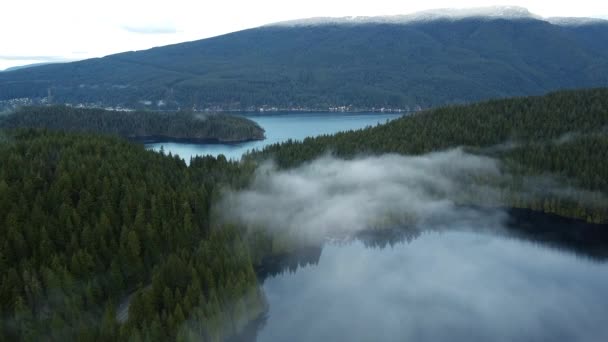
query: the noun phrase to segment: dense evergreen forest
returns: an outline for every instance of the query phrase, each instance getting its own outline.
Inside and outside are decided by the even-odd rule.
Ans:
[[[221,114],[196,113],[190,112],[112,111],[102,109],[78,108],[57,105],[53,106],[23,107],[11,114],[0,118],[0,128],[43,128],[53,130],[100,133],[117,135],[128,138],[150,138],[168,140],[180,140],[226,142],[235,142],[264,139],[264,130],[254,122],[244,117]]]
[[[246,231],[241,227],[220,223],[212,209],[224,190],[247,188],[259,162],[272,158],[282,168],[292,168],[327,152],[344,158],[383,153],[419,154],[461,146],[469,152],[500,158],[504,172],[514,176],[495,184],[503,189],[504,205],[553,213],[594,222],[607,222],[608,168],[608,88],[554,93],[546,96],[498,100],[465,106],[452,106],[407,116],[389,123],[360,130],[273,145],[245,156],[239,163],[222,157],[194,157],[188,166],[180,157],[145,150],[143,146],[113,136],[35,129],[0,130],[0,297],[0,340],[156,341],[173,340],[221,340],[235,336],[251,321],[264,315],[267,305],[256,276],[281,272],[281,262],[262,265],[264,260],[290,250],[289,242],[263,231]],[[523,196],[523,178],[552,174],[564,188],[569,186],[588,190],[585,198],[571,197],[566,199],[547,194],[535,197]],[[305,262],[315,262],[321,253],[317,246],[304,246]],[[546,241],[545,234],[531,234],[533,241]],[[384,240],[368,242],[372,246],[384,244]],[[289,262],[287,267],[297,267],[298,262]],[[553,243],[563,246],[561,237]]]
[[[359,155],[389,153],[420,154],[462,146],[471,152],[499,158],[503,162],[504,170],[516,176],[508,184],[504,184],[506,205],[529,208],[587,220],[596,223],[608,221],[608,166],[608,88],[590,90],[557,92],[541,97],[530,97],[491,101],[469,105],[445,107],[415,114],[375,127],[306,139],[302,142],[294,141],[271,145],[261,151],[255,151],[245,158],[257,160],[274,159],[281,168],[293,167],[328,152],[340,157],[352,158]],[[522,178],[526,176],[538,176],[548,174],[555,176],[564,188],[571,186],[588,190],[594,193],[565,200],[547,194],[530,199],[520,195],[523,190]]]
[[[252,167],[229,162],[224,158],[197,158],[188,168],[183,160],[145,150],[143,146],[112,137],[26,130],[8,134],[8,140],[0,145],[0,223],[0,341],[76,340],[80,341],[151,340],[188,339],[219,340],[232,335],[251,319],[265,310],[265,300],[259,289],[247,245],[235,228],[214,226],[210,220],[210,208],[221,186],[243,187]],[[131,298],[128,314],[119,312],[119,307],[127,298]]]
[[[492,98],[541,94],[558,89],[608,86],[608,21],[590,21],[580,25],[563,25],[531,16],[515,19],[470,17],[460,20],[441,20],[386,22],[382,18],[366,23],[328,23],[320,25],[271,25],[201,40],[70,63],[47,65],[0,73],[0,101],[21,98],[48,98],[57,103],[95,103],[157,109],[157,101],[162,101],[166,108],[216,108],[245,110],[266,105],[287,108],[305,107],[319,109],[351,105],[355,108],[426,108],[453,103],[471,102]]]

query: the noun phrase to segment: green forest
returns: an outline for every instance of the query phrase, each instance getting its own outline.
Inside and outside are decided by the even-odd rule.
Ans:
[[[53,130],[76,132],[86,132],[117,135],[128,138],[146,139],[202,141],[221,142],[238,142],[264,139],[264,130],[254,122],[244,117],[221,114],[185,112],[116,111],[88,108],[77,108],[59,105],[53,106],[41,106],[23,107],[8,115],[0,117],[0,128],[12,129],[17,128],[42,128]]]
[[[462,146],[469,152],[496,157],[502,161],[504,169],[515,176],[509,184],[502,184],[506,205],[545,211],[598,223],[608,221],[608,162],[608,88],[557,92],[545,96],[495,100],[470,105],[450,106],[406,116],[386,124],[355,131],[346,132],[271,145],[260,151],[255,151],[245,157],[252,160],[263,160],[271,158],[282,168],[293,167],[329,152],[336,156],[344,158],[373,154],[392,153],[415,155]],[[548,195],[532,198],[522,198],[519,194],[522,189],[521,178],[546,174],[556,175],[564,187],[571,186],[595,192],[590,198],[578,198],[567,201]]]
[[[10,134],[0,148],[0,250],[0,341],[68,340],[89,341],[194,339],[220,340],[230,336],[244,324],[265,310],[265,300],[259,289],[246,243],[233,227],[213,226],[210,220],[210,208],[221,186],[243,187],[249,169],[221,158],[198,158],[189,167],[179,158],[144,150],[143,146],[112,137],[32,130],[21,130]],[[119,304],[134,293],[126,319],[119,325]]]
[[[260,162],[273,158],[282,169],[294,167],[327,153],[343,158],[382,153],[419,154],[461,146],[468,152],[500,158],[504,171],[514,175],[509,182],[501,184],[506,205],[578,218],[597,223],[608,222],[608,206],[604,200],[608,190],[608,88],[553,93],[546,96],[497,100],[465,106],[452,106],[410,115],[376,127],[273,145],[246,155],[240,162],[228,161],[224,156],[192,158],[189,165],[177,156],[145,150],[143,146],[115,136],[26,128],[4,130],[0,139],[0,341],[67,341],[131,341],[200,340],[219,341],[235,336],[250,322],[265,314],[267,305],[255,270],[265,257],[285,252],[290,248],[278,237],[219,222],[213,209],[226,189],[245,189]],[[523,177],[552,174],[564,185],[589,190],[592,198],[519,197]]]

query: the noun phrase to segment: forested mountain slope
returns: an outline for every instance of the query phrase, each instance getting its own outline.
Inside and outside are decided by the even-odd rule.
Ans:
[[[9,140],[0,144],[0,290],[0,341],[30,340],[79,341],[151,340],[162,341],[179,338],[219,340],[234,335],[247,323],[265,310],[265,300],[259,290],[246,243],[233,228],[212,225],[209,211],[221,184],[238,187],[244,185],[242,174],[248,169],[220,158],[196,158],[188,168],[183,160],[148,151],[141,146],[117,138],[26,130],[9,134]],[[117,306],[135,290],[127,320],[119,325],[117,314]]]
[[[418,21],[384,21],[380,18],[357,23],[331,22],[271,25],[202,40],[70,63],[49,65],[8,72],[0,73],[0,101],[18,98],[47,98],[56,103],[97,103],[144,108],[193,108],[251,109],[265,105],[286,108],[304,107],[321,109],[352,105],[354,109],[389,108],[412,109],[491,98],[543,94],[549,91],[570,88],[608,86],[608,22],[599,20],[570,24],[557,20],[549,21],[530,16],[513,18],[489,17],[440,18]]]

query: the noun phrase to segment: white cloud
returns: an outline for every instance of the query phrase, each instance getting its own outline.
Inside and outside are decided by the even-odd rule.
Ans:
[[[16,61],[25,60],[43,60],[51,62],[56,62],[63,61],[67,60],[63,57],[55,56],[30,56],[0,55],[0,59],[9,60],[9,61],[18,60]]]
[[[272,164],[266,164],[260,167],[250,188],[240,192],[228,193],[218,212],[228,214],[227,220],[255,228],[264,228],[275,232],[279,231],[314,241],[324,237],[349,235],[367,229],[389,225],[414,224],[425,224],[440,225],[446,222],[465,221],[471,218],[470,213],[463,209],[455,209],[455,199],[474,196],[487,199],[483,203],[497,203],[500,193],[488,187],[473,186],[472,180],[476,177],[500,177],[498,162],[492,159],[468,154],[458,149],[418,156],[387,155],[349,160],[342,160],[329,157],[324,157],[295,169],[283,171],[276,170]]]
[[[146,26],[133,26],[128,25],[121,27],[126,31],[134,33],[147,34],[173,34],[178,32],[175,26],[171,25],[157,26],[158,25]]]
[[[307,241],[317,241],[326,237],[345,237],[364,230],[391,226],[412,225],[437,228],[472,222],[479,227],[496,227],[502,218],[500,211],[488,211],[481,214],[476,210],[463,208],[460,204],[481,203],[489,207],[500,207],[504,205],[501,188],[492,184],[511,183],[511,176],[502,170],[499,161],[488,157],[466,153],[461,148],[417,156],[407,156],[390,154],[346,160],[325,156],[290,170],[279,170],[271,163],[261,164],[249,188],[236,192],[228,192],[216,209],[218,214],[226,221],[255,229],[266,229]],[[537,199],[546,196],[574,200],[580,203],[606,203],[606,198],[600,193],[586,191],[569,187],[550,175],[522,177],[523,190],[518,193],[522,200]]]

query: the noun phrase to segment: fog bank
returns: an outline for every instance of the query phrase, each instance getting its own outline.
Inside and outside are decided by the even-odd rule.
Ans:
[[[271,161],[259,167],[249,188],[238,192],[228,192],[219,206],[219,212],[224,220],[249,227],[267,229],[273,232],[286,232],[298,238],[318,239],[348,235],[364,230],[401,225],[414,225],[420,229],[457,226],[469,226],[473,228],[502,227],[505,216],[499,209],[483,211],[460,205],[475,203],[487,207],[501,207],[501,191],[498,184],[510,181],[510,176],[502,172],[499,161],[488,157],[466,153],[461,148],[418,156],[407,156],[390,154],[346,160],[325,156],[291,170],[278,170]],[[587,192],[566,187],[551,177],[527,177],[521,180],[523,187],[520,196],[525,199],[543,194],[564,198],[579,198],[588,196]]]
[[[501,173],[497,162],[490,158],[468,154],[459,149],[434,153],[421,156],[404,156],[391,154],[350,160],[342,160],[326,156],[292,170],[279,170],[271,163],[262,164],[257,171],[251,186],[244,191],[228,193],[221,204],[221,211],[232,221],[252,227],[295,232],[313,237],[324,237],[352,233],[366,229],[389,225],[436,223],[473,219],[470,212],[462,209],[455,210],[455,199],[474,195],[490,202],[496,202],[500,194],[494,189],[473,184],[475,180],[482,178],[499,178]]]

